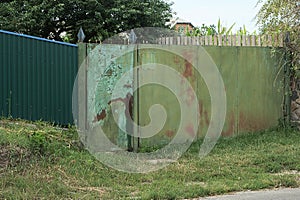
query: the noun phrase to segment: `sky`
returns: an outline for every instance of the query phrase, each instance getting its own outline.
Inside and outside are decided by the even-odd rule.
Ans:
[[[177,17],[184,19],[191,22],[195,26],[201,26],[202,24],[209,25],[213,24],[217,25],[218,19],[220,18],[223,26],[230,27],[234,23],[236,23],[233,30],[234,32],[244,25],[245,25],[247,30],[251,33],[256,29],[258,33],[258,29],[256,26],[256,20],[254,19],[259,9],[256,5],[258,0],[202,0],[168,0],[174,2],[173,9],[177,14]]]

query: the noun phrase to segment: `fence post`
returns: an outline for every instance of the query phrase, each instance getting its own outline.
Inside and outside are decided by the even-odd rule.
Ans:
[[[133,102],[129,101],[128,104],[132,103],[134,105],[131,105],[132,109],[133,110],[129,110],[130,116],[131,118],[132,119],[126,119],[127,149],[129,151],[133,151],[137,152],[139,145],[140,140],[139,139],[139,128],[136,130],[133,129],[133,125],[130,120],[133,119],[132,120],[136,121],[136,124],[139,124],[139,94],[138,89],[135,94],[133,90],[132,93]],[[138,38],[133,30],[131,30],[130,36],[128,36],[132,39],[129,41],[130,45],[134,45],[133,58],[133,64],[132,69],[136,68],[139,64],[139,47],[137,43],[136,42]],[[137,89],[139,86],[139,71],[137,68],[137,72],[133,74],[132,88],[136,87]],[[166,45],[167,43],[167,37],[163,37],[163,44]],[[130,108],[129,104],[128,107]]]
[[[88,56],[87,48],[87,44],[85,43],[80,42],[79,44],[78,42],[78,69],[77,94],[77,98],[78,100],[77,105],[77,109],[78,109],[76,114],[78,118],[77,124],[79,128],[79,131],[84,131],[88,129],[87,120],[87,54]],[[80,139],[84,140],[84,144],[86,144],[87,139],[85,135],[85,138]]]
[[[285,126],[290,126],[291,107],[291,101],[290,94],[291,96],[290,89],[291,91],[290,84],[291,67],[291,63],[290,56],[291,56],[290,52],[288,48],[290,41],[290,34],[291,33],[287,32],[285,38],[284,46],[285,48],[285,55],[284,76],[284,109],[283,107],[284,120]]]

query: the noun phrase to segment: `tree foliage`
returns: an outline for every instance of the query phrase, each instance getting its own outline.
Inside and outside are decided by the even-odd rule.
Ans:
[[[222,25],[221,22],[220,17],[217,23],[217,28],[216,25],[210,25],[208,26],[204,24],[203,23],[201,27],[195,27],[192,33],[189,33],[187,30],[187,36],[200,36],[213,35],[211,36],[218,35],[227,35],[232,34],[232,30],[235,25],[235,23],[233,24],[228,28]]]
[[[85,41],[95,41],[103,40],[117,33],[125,31],[129,29],[141,27],[164,27],[165,23],[172,15],[171,4],[161,0],[115,0],[113,1],[99,0],[25,0],[2,0],[0,4],[0,29],[22,33],[62,41],[61,33],[65,33],[71,42],[76,42],[79,28],[82,27],[85,33],[86,37]]]
[[[202,36],[211,35],[215,35],[217,34],[216,27],[217,26],[213,25],[208,26],[204,24],[203,23],[201,27],[195,27],[192,33],[191,34],[188,30],[186,33],[187,36]]]
[[[285,34],[288,32],[290,33],[290,41],[287,47],[292,53],[292,58],[294,69],[298,69],[300,64],[300,1],[294,0],[267,0],[265,1],[259,0],[258,5],[262,5],[257,15],[257,24],[259,25],[261,33],[264,34],[282,33]]]

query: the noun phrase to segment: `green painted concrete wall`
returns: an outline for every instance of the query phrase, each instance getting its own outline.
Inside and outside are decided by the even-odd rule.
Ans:
[[[204,48],[211,57],[217,66],[223,78],[225,86],[227,98],[227,114],[224,128],[221,135],[225,136],[261,130],[273,127],[278,124],[278,119],[282,118],[283,91],[280,84],[283,79],[283,70],[280,72],[280,61],[282,53],[273,54],[271,48],[255,47],[206,47]],[[161,143],[168,143],[176,132],[180,118],[180,108],[177,100],[167,89],[160,86],[149,86],[140,89],[139,102],[139,120],[141,125],[145,125],[149,122],[148,111],[152,104],[161,103],[165,108],[169,117],[162,131],[152,138],[142,140],[141,145],[145,145]],[[205,136],[210,120],[211,108],[209,92],[205,83],[200,74],[193,70],[193,76],[187,77],[198,96],[200,120],[198,133],[198,137]],[[167,51],[149,49],[140,51],[140,64],[145,64],[153,62],[171,66],[182,74],[186,73],[186,62],[182,59],[178,58]]]
[[[225,124],[222,133],[223,136],[227,136],[266,129],[277,125],[278,119],[282,118],[282,106],[284,95],[280,82],[283,80],[283,70],[281,70],[280,60],[283,54],[283,49],[277,49],[277,53],[274,53],[272,48],[266,47],[204,47],[204,48],[218,68],[223,78],[225,86],[227,98],[227,114]],[[166,144],[172,139],[178,128],[179,121],[181,116],[179,103],[173,93],[163,86],[155,85],[147,85],[140,88],[134,93],[135,101],[134,105],[135,119],[141,126],[147,125],[150,121],[148,114],[150,107],[155,104],[160,104],[164,106],[168,116],[165,126],[158,134],[151,138],[147,139],[133,139],[133,143],[143,146],[150,146],[158,144]],[[166,50],[158,49],[150,45],[140,45],[134,49],[131,49],[131,53],[119,57],[117,63],[123,68],[128,70],[137,66],[152,63],[157,63],[169,66],[185,76],[187,68],[186,60],[169,52],[170,47],[159,46],[159,48],[166,48]],[[204,136],[210,122],[211,108],[211,103],[209,93],[206,85],[200,74],[194,70],[187,78],[196,92],[199,102],[199,108],[200,120],[198,133],[198,137]],[[110,140],[117,144],[119,131],[117,123],[114,120],[109,110],[103,126],[103,127]],[[111,45],[109,52],[113,52],[113,49],[120,49],[119,45]],[[133,78],[133,82],[138,82],[138,74]],[[182,46],[183,51],[187,48]],[[169,74],[165,74],[166,79]]]

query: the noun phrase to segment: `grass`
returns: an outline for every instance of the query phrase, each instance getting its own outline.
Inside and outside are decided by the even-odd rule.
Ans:
[[[76,132],[72,127],[68,129],[61,129],[46,123],[40,122],[33,123],[25,121],[3,119],[0,123],[0,199],[174,199],[193,198],[227,193],[237,191],[284,187],[300,187],[300,133],[294,129],[284,130],[277,129],[220,139],[212,152],[205,159],[199,160],[198,153],[201,141],[195,142],[188,151],[176,162],[161,170],[146,174],[132,174],[116,171],[102,164],[81,147]]]

